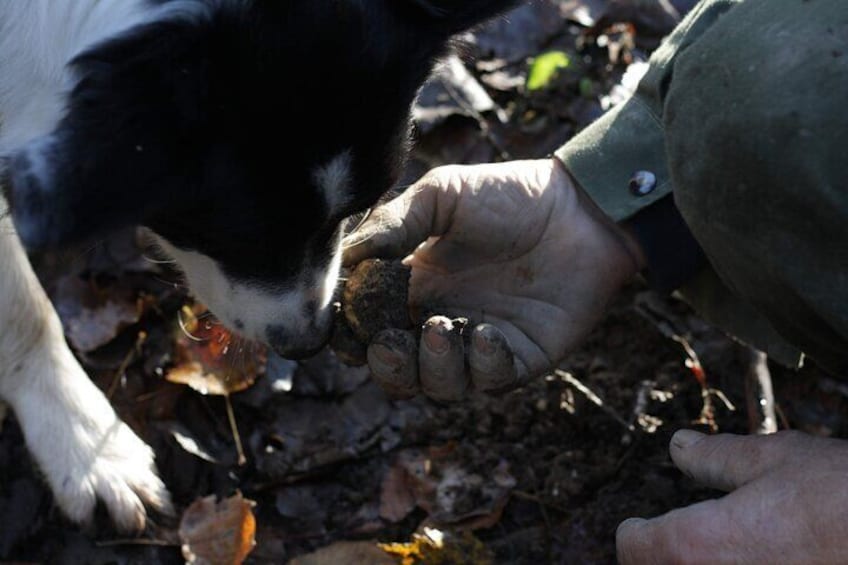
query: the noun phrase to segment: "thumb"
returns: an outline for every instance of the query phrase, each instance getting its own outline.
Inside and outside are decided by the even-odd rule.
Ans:
[[[679,430],[672,438],[670,444],[670,455],[677,467],[693,479],[709,487],[727,491],[731,491],[763,475],[781,465],[799,448],[804,449],[804,435],[799,433],[783,432],[777,434],[744,436],[729,434],[709,436],[690,430]]]
[[[375,209],[359,229],[347,236],[343,243],[344,250],[343,261],[345,265],[354,265],[370,257],[387,258],[404,257],[430,237],[443,235],[451,224],[459,193],[460,183],[452,183],[449,171],[452,167],[443,167],[433,170],[395,199]]]

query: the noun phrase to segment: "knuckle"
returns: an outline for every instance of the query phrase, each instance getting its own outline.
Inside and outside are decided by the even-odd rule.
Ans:
[[[424,175],[418,184],[422,189],[435,190],[446,192],[453,191],[459,191],[463,184],[462,180],[467,166],[454,164],[440,166],[433,169]]]
[[[768,438],[773,443],[784,443],[793,444],[808,440],[809,436],[806,434],[797,430],[783,430],[776,433],[764,437]]]
[[[415,186],[421,189],[439,186],[445,184],[445,179],[449,178],[453,175],[452,171],[456,165],[444,165],[432,169],[425,173]]]

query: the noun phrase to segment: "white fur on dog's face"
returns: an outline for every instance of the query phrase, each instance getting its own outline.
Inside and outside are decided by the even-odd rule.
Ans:
[[[267,343],[284,356],[303,356],[322,346],[332,322],[331,302],[337,286],[341,264],[341,234],[337,233],[331,252],[323,262],[320,257],[305,262],[301,271],[283,284],[262,283],[247,281],[228,275],[215,260],[197,251],[179,249],[157,233],[155,238],[162,250],[176,261],[177,265],[183,272],[191,290],[223,323],[247,338]],[[340,214],[350,199],[351,151],[345,150],[312,173],[318,189],[324,194],[331,217]]]
[[[322,346],[332,321],[331,304],[338,279],[341,262],[341,237],[337,240],[335,252],[324,267],[301,272],[297,278],[286,286],[276,287],[243,281],[228,276],[215,261],[199,252],[179,250],[162,237],[156,236],[157,241],[165,253],[171,256],[182,270],[194,295],[202,302],[227,326],[248,338],[267,343],[283,356],[300,357],[307,355]]]

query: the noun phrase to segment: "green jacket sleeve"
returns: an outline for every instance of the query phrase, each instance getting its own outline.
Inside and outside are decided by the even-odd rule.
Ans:
[[[740,0],[712,0],[702,2],[692,10],[686,18],[652,55],[649,68],[639,85],[635,94],[627,101],[611,110],[557,151],[556,155],[604,212],[615,221],[623,221],[672,191],[665,149],[665,134],[662,122],[664,99],[671,81],[675,60],[708,29]],[[656,186],[648,195],[638,195],[629,189],[635,173],[641,171],[649,172],[656,177]]]

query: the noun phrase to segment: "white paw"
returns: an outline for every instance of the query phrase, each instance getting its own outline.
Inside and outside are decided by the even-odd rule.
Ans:
[[[43,357],[27,363],[18,387],[10,399],[21,425],[29,448],[51,487],[58,505],[71,520],[85,524],[92,520],[97,500],[103,502],[115,524],[121,531],[136,532],[144,529],[146,522],[145,506],[166,514],[173,514],[169,493],[156,473],[153,451],[130,428],[119,419],[103,394],[90,380],[63,343]]]
[[[116,526],[122,531],[135,532],[143,530],[146,524],[146,514],[145,505],[162,513],[173,514],[169,493],[157,475],[152,450],[134,434],[126,424],[116,419],[112,429],[103,434],[101,430],[92,431],[77,439],[77,446],[67,450],[65,457],[57,457],[51,462],[40,463],[52,488],[57,503],[71,520],[85,524],[91,522],[97,499],[103,502]],[[73,464],[58,464],[63,461],[73,460]]]

